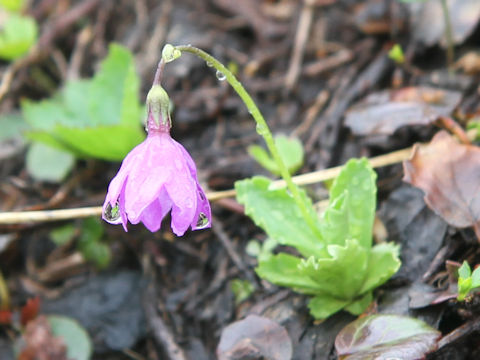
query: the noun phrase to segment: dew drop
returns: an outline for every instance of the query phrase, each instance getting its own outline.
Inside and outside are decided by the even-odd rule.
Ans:
[[[208,217],[203,213],[201,212],[199,215],[195,229],[202,229],[208,226],[210,222],[209,221]]]
[[[216,77],[219,81],[223,81],[226,80],[226,75],[220,71],[217,71],[215,75],[216,75]]]
[[[261,124],[257,124],[256,126],[256,130],[258,134],[263,136],[267,134],[268,130],[266,126]]]
[[[207,60],[206,65],[209,67],[213,67],[213,63],[208,61]]]
[[[107,204],[103,211],[103,217],[108,221],[115,221],[119,219],[120,217],[120,211],[118,201],[113,208],[110,203],[107,203]]]

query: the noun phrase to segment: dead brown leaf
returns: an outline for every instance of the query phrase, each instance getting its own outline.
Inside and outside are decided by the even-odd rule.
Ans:
[[[272,360],[290,360],[292,356],[292,344],[287,332],[284,328],[273,321],[267,318],[255,315],[249,315],[244,319],[233,323],[227,326],[222,332],[219,344],[217,348],[217,356],[219,360],[251,359],[264,358]]]
[[[459,144],[454,138],[444,131],[439,131],[429,145],[424,147],[415,146],[410,160],[406,160],[403,164],[405,176],[403,180],[425,191],[425,202],[430,208],[452,226],[462,228],[473,226],[478,239],[480,238],[480,148],[472,145]]]
[[[58,337],[53,336],[48,320],[45,316],[38,316],[36,319],[31,321],[27,324],[25,332],[23,336],[26,345],[22,350],[18,357],[19,360],[67,360],[67,349],[62,339]]]
[[[441,116],[448,117],[458,104],[461,98],[461,92],[429,87],[408,87],[397,90],[389,90],[371,94],[367,97],[355,105],[347,112],[345,122],[346,126],[350,127],[353,133],[357,135],[391,135],[400,127],[411,125],[427,125],[431,123]]]

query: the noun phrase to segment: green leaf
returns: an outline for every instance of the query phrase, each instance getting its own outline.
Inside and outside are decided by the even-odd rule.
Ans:
[[[23,132],[28,129],[28,125],[20,114],[12,113],[11,114],[7,114],[0,117],[0,125],[2,130],[0,133],[0,141],[6,140],[17,139],[23,139]]]
[[[477,267],[473,272],[471,276],[472,280],[472,288],[475,288],[480,287],[480,267]]]
[[[239,304],[250,297],[254,290],[254,286],[253,285],[250,281],[246,280],[237,279],[233,279],[230,284],[232,292],[234,293],[235,299],[235,304]]]
[[[65,244],[72,240],[75,235],[76,231],[76,229],[72,224],[68,224],[63,226],[58,227],[51,231],[49,235],[50,235],[51,240],[58,246],[64,245]]]
[[[345,246],[333,245],[328,245],[327,250],[330,257],[316,259],[312,256],[306,261],[302,259],[299,268],[299,273],[307,276],[316,283],[318,288],[322,293],[326,293],[337,298],[350,301],[360,294],[359,291],[363,285],[367,269],[368,252],[365,248],[361,247],[356,239],[346,240]]]
[[[30,175],[35,179],[40,181],[57,182],[61,182],[73,168],[75,161],[74,157],[70,154],[65,152],[40,143],[33,143],[29,148],[26,157],[26,168]]]
[[[403,316],[393,315],[373,315],[360,318],[349,324],[339,332],[335,341],[335,347],[340,360],[369,359],[423,359],[427,353],[434,350],[437,346],[437,341],[441,337],[441,333],[419,320]]]
[[[460,278],[467,278],[471,276],[471,269],[467,261],[464,261],[460,268],[458,270],[458,274]]]
[[[302,144],[299,139],[295,138],[290,139],[283,135],[277,135],[274,140],[280,156],[284,162],[284,163],[291,174],[295,173],[303,164],[304,152]],[[268,153],[265,149],[257,145],[248,146],[248,152],[259,164],[272,173],[279,176],[281,172],[273,158]]]
[[[325,253],[322,239],[318,238],[301,214],[300,210],[294,200],[287,192],[286,188],[269,190],[270,180],[263,177],[254,177],[250,179],[235,182],[235,188],[237,192],[237,199],[240,203],[245,205],[245,213],[252,218],[256,224],[262,228],[269,236],[283,245],[289,245],[295,247],[303,256],[308,257],[312,255],[319,256]],[[300,194],[312,215],[312,218],[317,218],[317,216],[309,198],[308,198],[303,190],[299,189]]]
[[[399,246],[392,243],[384,243],[374,246],[370,251],[368,263],[368,267],[365,280],[359,293],[364,293],[372,290],[386,282],[391,276],[397,272],[401,265],[399,258]]]
[[[70,152],[79,158],[96,158],[115,161],[120,160],[136,145],[144,139],[145,135],[140,126],[140,119],[144,111],[138,101],[139,79],[135,72],[132,54],[128,50],[118,45],[111,45],[109,54],[102,64],[100,70],[93,79],[68,82],[60,93],[52,98],[38,102],[34,102],[26,100],[21,103],[22,110],[26,120],[32,126],[33,130],[27,134],[29,138]]]
[[[328,207],[323,216],[322,233],[326,243],[342,245],[346,239],[357,239],[360,245],[367,249],[371,247],[372,243],[372,231],[375,214],[376,204],[376,174],[368,163],[367,159],[352,159],[348,161],[337,178],[336,178],[330,191],[330,202]]]
[[[29,51],[29,50],[36,41],[38,32],[36,23],[33,18],[23,16],[16,14],[10,13],[2,25],[2,28],[0,32],[0,58],[7,60],[13,60],[20,57]]]
[[[373,295],[371,291],[364,295],[359,299],[351,303],[344,308],[347,311],[354,315],[359,315],[363,313],[373,301]]]
[[[53,335],[62,338],[67,347],[67,356],[69,359],[82,360],[89,360],[92,354],[92,344],[89,336],[85,329],[76,321],[70,318],[62,316],[50,315],[47,316]]]
[[[104,233],[104,229],[99,219],[95,218],[86,218],[83,223],[82,232],[79,240],[78,247],[85,259],[92,262],[100,269],[107,267],[110,263],[111,259],[111,252],[109,246],[101,242]]]
[[[25,4],[25,1],[27,0],[0,0],[0,6],[9,11],[14,12],[18,12],[22,10]]]
[[[321,290],[316,282],[304,274],[299,268],[301,261],[301,259],[295,256],[284,253],[281,253],[260,261],[258,266],[255,270],[259,277],[280,286],[290,287],[299,292],[306,294],[316,294]]]
[[[349,304],[350,300],[339,299],[327,294],[319,294],[310,300],[308,306],[310,310],[310,314],[317,319],[325,319],[344,308],[345,306]]]
[[[405,61],[405,57],[402,48],[399,44],[394,44],[394,45],[390,50],[388,54],[389,58],[396,62],[398,64],[403,64]]]

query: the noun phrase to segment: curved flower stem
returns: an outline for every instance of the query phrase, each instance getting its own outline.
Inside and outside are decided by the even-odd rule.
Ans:
[[[290,174],[282,159],[276,146],[271,132],[263,116],[255,103],[243,86],[229,70],[220,62],[209,54],[198,48],[188,45],[174,46],[178,51],[191,53],[203,59],[208,65],[213,67],[224,76],[227,81],[233,88],[244,102],[249,112],[256,122],[256,127],[257,131],[264,139],[268,148],[280,170],[281,175],[285,182],[288,189],[302,213],[302,215],[314,232],[320,236],[320,232],[316,224],[316,220],[308,210],[307,205],[301,196],[298,187],[294,183]]]

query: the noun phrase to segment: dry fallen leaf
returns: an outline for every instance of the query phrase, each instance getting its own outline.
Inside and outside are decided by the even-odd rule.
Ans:
[[[473,226],[478,239],[480,238],[480,148],[476,146],[460,144],[445,131],[439,131],[428,145],[423,147],[415,146],[413,152],[412,159],[403,162],[405,181],[425,191],[425,201],[429,207],[449,224],[455,227],[462,228]]]
[[[272,360],[290,360],[292,356],[292,344],[287,332],[284,328],[272,320],[267,318],[255,315],[249,315],[244,319],[233,323],[227,326],[222,332],[219,344],[217,348],[217,356],[219,360],[251,359],[264,358]]]
[[[40,316],[31,321],[27,325],[23,337],[26,345],[22,350],[18,357],[19,360],[67,360],[67,349],[62,338],[56,337],[53,336],[48,320],[45,316]]]
[[[458,104],[461,98],[460,92],[429,87],[407,87],[399,90],[389,90],[371,94],[351,108],[346,115],[345,124],[350,127],[353,133],[357,135],[392,135],[398,128],[409,125],[427,125],[431,123],[441,116],[449,116]]]

